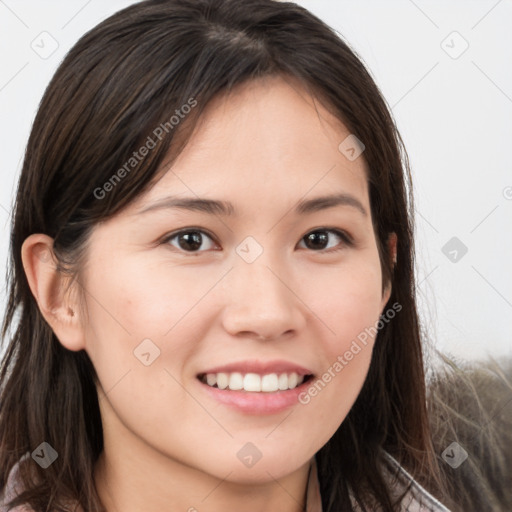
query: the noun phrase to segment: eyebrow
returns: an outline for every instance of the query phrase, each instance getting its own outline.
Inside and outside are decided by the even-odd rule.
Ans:
[[[201,212],[214,215],[230,216],[235,214],[235,209],[232,203],[218,200],[201,198],[181,198],[172,196],[161,199],[137,212],[138,215],[157,210],[174,208]],[[364,217],[369,215],[360,201],[355,197],[346,193],[339,193],[319,197],[311,199],[299,201],[295,209],[295,214],[307,214],[338,206],[348,206],[353,208],[360,212]]]

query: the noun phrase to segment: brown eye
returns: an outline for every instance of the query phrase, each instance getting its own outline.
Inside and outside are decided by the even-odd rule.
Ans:
[[[165,242],[185,252],[201,252],[210,249],[215,245],[211,237],[202,231],[196,230],[190,230],[186,231],[182,231],[174,234],[166,238]]]
[[[351,245],[351,241],[347,235],[340,231],[331,229],[319,229],[310,232],[302,238],[301,242],[303,242],[306,248],[316,251],[331,249],[341,244],[344,245]]]

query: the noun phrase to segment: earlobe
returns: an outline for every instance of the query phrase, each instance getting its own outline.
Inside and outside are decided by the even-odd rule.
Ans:
[[[62,345],[69,350],[77,351],[85,348],[83,329],[80,320],[78,300],[69,285],[71,277],[57,270],[57,261],[53,251],[53,238],[43,234],[31,234],[23,243],[21,253],[24,270],[32,293],[43,316],[52,329]]]

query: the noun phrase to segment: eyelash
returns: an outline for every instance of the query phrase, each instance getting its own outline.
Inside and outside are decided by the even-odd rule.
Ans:
[[[338,236],[342,241],[341,247],[315,250],[310,249],[311,252],[324,253],[330,253],[342,250],[346,247],[352,247],[355,245],[351,236],[344,231],[336,228],[320,227],[311,230],[301,237],[300,242],[302,242],[307,235],[319,232],[327,232]],[[170,241],[184,234],[191,233],[200,233],[201,235],[205,235],[212,240],[215,244],[219,245],[216,241],[214,236],[207,231],[201,228],[189,227],[191,228],[182,229],[176,232],[174,232],[164,237],[161,241],[162,244],[169,244]],[[192,255],[193,254],[197,255],[208,250],[188,251],[177,247],[173,247],[179,252]]]

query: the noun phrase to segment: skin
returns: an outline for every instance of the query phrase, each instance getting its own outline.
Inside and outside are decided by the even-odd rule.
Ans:
[[[52,239],[42,234],[31,235],[24,243],[22,257],[32,292],[61,343],[70,350],[86,350],[97,371],[105,448],[94,472],[100,496],[109,511],[172,510],[211,512],[230,510],[296,512],[304,506],[308,470],[314,455],[336,431],[356,399],[369,369],[373,339],[306,405],[299,404],[277,414],[246,415],[208,397],[195,377],[199,372],[221,364],[248,359],[284,359],[306,367],[319,377],[348,349],[357,335],[378,321],[392,290],[381,288],[381,270],[371,217],[364,157],[349,161],[337,148],[350,133],[347,128],[295,83],[276,77],[250,82],[211,102],[187,147],[154,187],[113,218],[96,226],[91,235],[86,265],[80,271],[80,282],[86,292],[81,305],[75,284],[66,292],[65,278],[56,272],[53,258],[40,257],[52,248]],[[140,214],[143,209],[170,195],[231,201],[235,212],[228,216],[164,207]],[[361,203],[368,215],[349,205],[340,205],[305,214],[294,213],[296,203],[335,192],[350,194]],[[185,252],[177,237],[165,242],[165,236],[188,226],[208,231],[198,252]],[[307,248],[303,237],[313,230],[326,227],[347,232],[355,242],[351,246],[329,230],[327,249]],[[147,367],[134,356],[133,350],[147,337],[160,348],[160,355]],[[264,251],[253,263],[246,263],[235,250],[248,235],[254,238]],[[249,469],[235,455],[249,441],[263,454],[260,460]],[[394,253],[396,236],[389,242]]]

